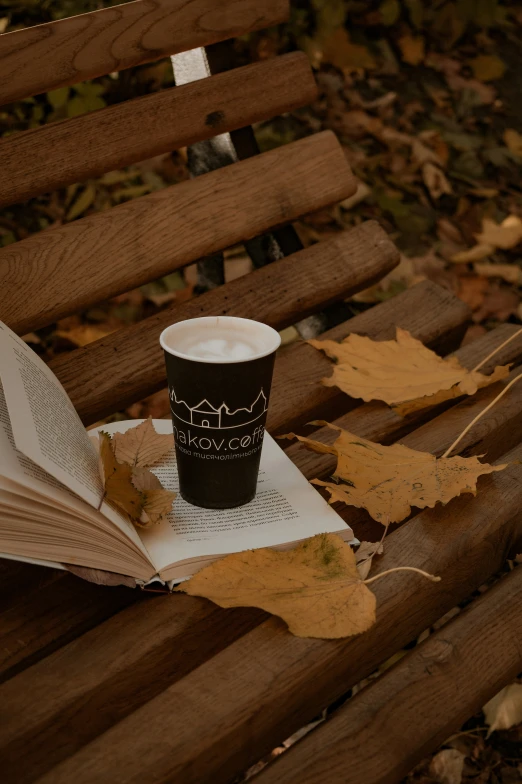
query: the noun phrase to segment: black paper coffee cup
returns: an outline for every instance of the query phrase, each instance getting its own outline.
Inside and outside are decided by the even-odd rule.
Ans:
[[[191,319],[173,324],[161,333],[160,341],[165,357],[181,496],[190,503],[205,508],[230,508],[249,503],[255,495],[276,350],[280,344],[280,335],[266,324],[246,319],[220,316]]]

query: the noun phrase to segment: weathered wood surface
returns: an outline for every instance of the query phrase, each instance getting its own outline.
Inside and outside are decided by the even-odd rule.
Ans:
[[[138,0],[132,2],[0,35],[0,100],[2,104],[148,62],[176,53],[207,45],[280,23],[288,17],[289,7],[287,0],[208,0]]]
[[[153,721],[153,732],[148,737],[148,751],[153,761],[147,773],[159,781],[191,781],[221,780],[221,766],[232,753],[230,744],[245,734],[251,721],[266,731],[273,732],[287,708],[306,698],[297,691],[306,692],[306,662],[301,666],[299,657],[304,655],[325,689],[343,691],[371,669],[402,644],[452,606],[461,593],[469,589],[476,568],[481,579],[496,567],[498,554],[493,539],[508,532],[507,521],[522,492],[512,477],[497,488],[498,473],[491,484],[489,477],[481,479],[479,499],[458,499],[444,508],[422,514],[391,535],[376,572],[400,563],[444,572],[444,582],[427,592],[424,583],[394,581],[376,592],[386,606],[379,615],[380,628],[354,640],[331,643],[290,638],[282,623],[272,618],[246,634],[251,612],[256,626],[261,619],[255,611],[230,611],[221,617],[217,609],[216,628],[238,641],[216,656],[212,634],[198,636],[198,655],[190,648],[183,680],[173,668],[162,679],[159,665],[154,678],[150,678],[155,657],[187,648],[183,638],[192,626],[199,630],[208,610],[208,603],[193,599],[181,606],[179,625],[171,621],[177,615],[176,602],[190,597],[170,597],[142,608],[137,604],[18,676],[0,689],[0,702],[11,717],[4,741],[11,751],[4,756],[9,760],[31,740],[31,759],[15,772],[21,781],[30,780],[99,735],[99,739],[78,754],[80,768],[89,757],[109,766],[106,779],[100,768],[89,768],[89,775],[104,782],[116,773],[109,760],[114,741],[123,754],[124,736],[136,740],[139,730]],[[423,447],[451,443],[467,420],[466,406],[461,404],[424,427]],[[500,416],[486,420],[491,439],[497,426],[522,414],[522,396],[510,400],[509,393],[499,402]],[[102,732],[157,695],[154,703],[168,727],[158,740],[166,754],[164,759],[155,743],[157,728],[147,705],[103,736]],[[194,754],[179,751],[184,742],[204,756],[203,768],[192,769]],[[260,719],[248,695],[260,700],[264,719]],[[129,654],[129,637],[135,629],[140,640]],[[405,585],[409,588],[404,600],[412,617],[405,618],[401,595]],[[62,742],[50,750],[50,737],[58,731]],[[325,673],[320,674],[323,655],[326,669],[334,667],[331,682]],[[217,734],[224,745],[223,750],[214,749],[211,739]],[[133,781],[129,768],[123,772],[117,767],[122,781]],[[490,521],[492,504],[498,504],[496,522]],[[472,433],[461,445],[464,450],[471,449]],[[236,695],[225,700],[225,682]],[[470,562],[460,565],[461,552],[468,553]],[[77,772],[73,758],[64,770]],[[69,688],[57,689],[65,674]],[[108,655],[107,673],[98,665]],[[237,773],[245,759],[233,761]],[[226,716],[231,735],[220,722]],[[506,508],[500,499],[507,486]],[[196,742],[198,726],[206,732]],[[442,543],[447,541],[449,551],[444,557]],[[459,408],[463,409],[459,420],[452,413]],[[28,719],[27,700],[34,706]],[[175,706],[168,718],[166,705]],[[93,704],[101,707],[94,713],[90,712]],[[493,446],[501,453],[502,441]],[[161,695],[155,679],[161,679]],[[396,634],[405,635],[397,644]],[[275,737],[274,746],[285,736]],[[129,676],[129,655],[133,663]],[[411,633],[412,624],[421,626]],[[180,768],[170,769],[179,760]],[[248,683],[254,675],[255,687]]]
[[[162,387],[165,383],[165,362],[158,340],[161,330],[173,322],[204,315],[231,315],[253,318],[281,329],[316,311],[321,305],[335,301],[366,286],[370,280],[378,279],[397,263],[398,255],[394,245],[373,221],[278,261],[180,306],[175,306],[126,329],[51,362],[50,366],[65,387],[80,416],[88,424],[113,411]],[[296,290],[296,277],[300,283]]]
[[[280,620],[270,618],[161,693],[43,777],[42,781],[57,784],[74,780],[78,782],[128,782],[146,779],[157,782],[195,784],[204,781],[227,781],[283,740],[410,640],[465,597],[501,566],[508,550],[522,534],[518,515],[522,501],[522,445],[504,457],[511,465],[505,470],[482,479],[479,498],[462,497],[443,507],[421,513],[390,535],[384,555],[377,566],[376,573],[398,565],[414,566],[441,575],[442,583],[434,584],[407,573],[395,574],[373,585],[378,600],[377,624],[365,634],[349,640],[325,641],[293,638]]]
[[[356,184],[339,143],[332,132],[326,131],[156,192],[62,226],[45,230],[0,250],[0,319],[21,335],[97,302],[162,276],[195,260],[339,200],[355,192]]]
[[[321,339],[341,340],[351,332],[379,339],[389,339],[395,336],[396,325],[406,329],[423,342],[442,353],[447,353],[462,337],[465,324],[470,314],[468,307],[450,292],[427,281],[414,287],[400,296],[370,309],[321,335]],[[330,420],[339,416],[349,408],[358,404],[335,387],[324,387],[320,379],[331,374],[331,362],[325,355],[306,343],[298,343],[285,353],[285,363],[276,363],[267,428],[272,433],[283,433],[301,426],[315,419],[326,418]],[[442,315],[445,322],[439,321]]]
[[[426,755],[442,743],[502,688],[514,679],[522,668],[522,568],[517,568],[457,617],[408,654],[393,668],[342,706],[330,719],[289,750],[256,778],[259,784],[363,784],[396,784]]]
[[[440,412],[441,406],[435,410],[419,411],[405,418],[398,415],[387,405],[378,400],[361,405],[331,422],[336,425],[363,437],[385,444],[398,440],[406,444],[403,437],[427,419],[432,418]],[[471,343],[457,350],[455,354],[463,366],[472,369],[493,350],[518,331],[518,326],[503,324]],[[336,461],[334,456],[327,454],[319,454],[303,448],[298,442],[286,447],[286,453],[307,477],[325,477],[335,469]],[[485,374],[490,373],[496,365],[512,364],[519,365],[522,361],[522,334],[498,352],[482,369]],[[484,407],[502,389],[502,385],[498,384],[468,399],[469,405],[474,406],[477,401]],[[338,435],[336,431],[323,427],[313,432],[313,438],[331,445]],[[473,436],[479,433],[485,423],[479,423],[473,431]],[[442,409],[454,405],[455,401],[449,401]],[[488,416],[496,417],[495,410]],[[513,395],[519,394],[513,389]],[[288,442],[282,441],[282,446]]]
[[[12,135],[0,141],[0,206],[6,205],[140,161],[274,116],[311,102],[317,91],[308,59],[304,53],[295,52],[177,87],[168,89],[76,118],[49,124],[40,128]]]

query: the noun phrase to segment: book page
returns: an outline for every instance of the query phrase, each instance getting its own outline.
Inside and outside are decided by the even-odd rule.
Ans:
[[[0,353],[2,358],[0,372],[16,448],[34,463],[60,482],[96,509],[102,497],[103,489],[98,467],[98,458],[85,429],[66,392],[52,372],[30,347],[0,321]]]
[[[173,510],[162,524],[140,531],[140,536],[146,547],[152,562],[159,571],[178,561],[210,555],[219,555],[251,549],[281,545],[325,532],[342,532],[346,541],[353,539],[353,532],[310,484],[275,441],[265,432],[256,499],[243,506],[224,510],[212,510],[200,508],[187,503],[178,494],[173,505]],[[179,486],[174,452],[170,452],[169,460],[151,467],[166,489],[178,491]],[[119,422],[102,426],[106,432],[125,432],[128,428],[139,424],[140,420],[133,422]],[[156,431],[164,434],[173,432],[170,420],[153,420]]]

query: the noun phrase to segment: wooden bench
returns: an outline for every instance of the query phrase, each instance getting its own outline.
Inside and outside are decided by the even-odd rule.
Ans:
[[[377,583],[378,621],[368,633],[347,640],[325,641],[293,638],[280,620],[253,609],[222,610],[206,601],[182,595],[154,597],[124,588],[103,588],[47,569],[9,562],[0,564],[0,766],[3,783],[175,782],[181,784],[230,782],[343,695],[496,573],[522,537],[522,386],[515,386],[460,442],[458,452],[511,463],[508,469],[481,479],[479,493],[420,513],[390,534],[375,573],[403,563],[441,575],[437,586],[403,573]],[[0,250],[0,317],[20,335],[351,195],[356,185],[336,138],[327,131],[102,212],[40,233]],[[357,695],[258,776],[259,782],[393,784],[522,669],[522,571],[518,569]],[[0,203],[7,204],[250,124],[310,102],[316,91],[305,55],[294,53],[226,72],[73,119],[8,137],[0,143]],[[376,223],[369,222],[274,262],[233,282],[56,359],[51,364],[87,425],[165,385],[165,371],[157,340],[160,330],[171,322],[203,314],[230,314],[258,319],[280,329],[372,284],[397,264],[398,252]],[[138,0],[127,4],[0,36],[1,103],[274,25],[287,16],[286,0]],[[319,383],[330,365],[320,353],[302,341],[282,351],[277,361],[268,428],[278,434],[317,418],[332,420],[365,437],[442,454],[468,422],[498,393],[498,386],[436,411],[427,422],[418,412],[405,421],[380,402],[363,404]],[[507,324],[458,350],[469,315],[467,307],[444,288],[424,282],[328,331],[335,340],[354,332],[382,339],[393,337],[397,324],[443,354],[453,351],[470,369],[516,330]],[[332,459],[290,445],[286,451],[308,478],[329,475]],[[381,533],[363,511],[345,507],[339,511],[361,539],[376,539]],[[522,360],[522,342],[512,341],[485,367]]]

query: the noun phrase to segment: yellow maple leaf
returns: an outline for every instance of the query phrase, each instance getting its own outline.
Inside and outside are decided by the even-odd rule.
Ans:
[[[442,358],[411,336],[409,332],[398,327],[395,340],[385,341],[374,341],[367,337],[351,334],[342,342],[314,340],[308,341],[316,348],[323,351],[338,363],[334,367],[332,376],[322,380],[326,386],[337,386],[348,395],[368,401],[377,399],[394,406],[405,404],[398,413],[405,413],[463,395],[474,395],[478,389],[489,385],[507,376],[509,372],[509,366],[497,366],[491,376],[486,376],[476,370],[470,371],[462,366],[456,357]]]
[[[419,508],[433,507],[439,502],[446,504],[453,498],[464,493],[476,494],[476,484],[479,476],[505,469],[506,465],[494,466],[479,462],[477,457],[463,458],[458,456],[438,459],[432,454],[415,450],[400,444],[385,446],[368,440],[325,422],[321,423],[339,432],[339,436],[332,446],[290,433],[283,437],[296,438],[313,451],[336,455],[338,462],[333,476],[339,483],[314,480],[314,484],[325,487],[330,495],[330,502],[341,501],[351,506],[366,509],[373,519],[385,525],[404,520],[409,516],[412,506]]]
[[[111,438],[106,432],[99,432],[99,441],[100,457],[105,487],[105,497],[108,502],[116,505],[133,519],[139,519],[143,510],[143,497],[132,483],[132,466],[116,461],[111,442]]]
[[[288,625],[289,631],[298,636],[331,639],[350,636],[366,631],[375,623],[376,598],[359,576],[354,552],[341,538],[333,534],[321,534],[303,542],[291,550],[280,552],[265,548],[231,555],[206,567],[177,589],[189,594],[206,597],[222,607],[254,606],[263,609],[282,618]]]
[[[163,458],[174,446],[173,435],[162,435],[157,433],[150,417],[137,426],[128,430],[124,433],[115,433],[113,438],[115,458],[120,462],[137,467],[153,465]]]
[[[132,472],[132,482],[134,486],[140,493],[142,498],[143,506],[142,512],[139,520],[135,522],[142,527],[160,523],[172,509],[172,503],[177,494],[163,488],[160,481],[148,468],[142,466],[135,468]]]

